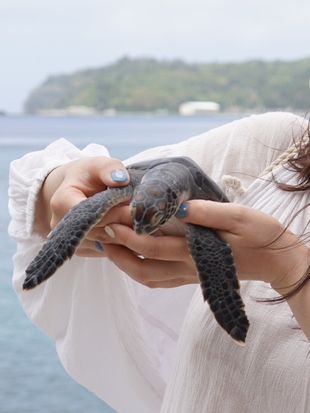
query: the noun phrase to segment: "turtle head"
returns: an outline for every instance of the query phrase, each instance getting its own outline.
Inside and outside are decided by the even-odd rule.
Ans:
[[[143,183],[139,185],[134,194],[131,204],[131,211],[134,230],[139,234],[150,234],[154,232],[168,221],[176,212],[179,204],[178,195],[173,192],[165,183],[156,181],[158,182],[148,182],[144,184]]]

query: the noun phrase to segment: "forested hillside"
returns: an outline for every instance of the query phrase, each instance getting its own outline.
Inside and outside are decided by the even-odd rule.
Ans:
[[[83,70],[72,74],[51,76],[41,85],[32,91],[25,104],[25,112],[34,113],[43,109],[58,109],[67,107],[71,105],[83,105],[95,108],[98,112],[112,107],[119,111],[151,111],[161,109],[177,111],[180,103],[190,100],[205,100],[219,102],[222,110],[275,109],[291,109],[306,110],[310,108],[310,93],[309,89],[310,67],[310,58],[291,62],[279,61],[270,62],[260,61],[251,61],[242,63],[210,64],[191,64],[180,61],[159,61],[152,59],[133,59],[123,58],[114,64],[96,69]]]

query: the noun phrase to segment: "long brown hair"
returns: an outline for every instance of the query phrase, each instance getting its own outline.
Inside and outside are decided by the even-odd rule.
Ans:
[[[298,183],[295,185],[291,185],[278,181],[273,177],[278,187],[284,191],[293,192],[298,191],[300,192],[310,190],[310,123],[309,120],[302,136],[298,139],[295,138],[293,144],[296,149],[291,157],[286,162],[285,168],[295,172],[298,176]],[[290,287],[293,287],[291,291],[278,297],[261,301],[267,301],[273,303],[283,302],[287,299],[292,297],[298,293],[310,280],[310,266],[309,266],[299,281]],[[304,206],[293,215],[289,223],[280,236],[284,233],[290,224],[296,217],[301,212],[306,208],[310,206],[310,202]],[[300,242],[305,242],[310,236],[309,232],[308,234],[303,234],[300,238]]]

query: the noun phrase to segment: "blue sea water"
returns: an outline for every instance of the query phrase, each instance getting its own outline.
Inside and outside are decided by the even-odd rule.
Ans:
[[[208,117],[194,118],[166,117],[150,117],[80,118],[0,117],[0,273],[0,413],[94,413],[113,413],[112,409],[104,403],[72,380],[63,369],[57,358],[53,343],[26,318],[11,287],[12,259],[15,248],[13,241],[8,238],[7,229],[9,218],[7,208],[8,171],[10,162],[28,152],[41,149],[57,138],[65,137],[81,148],[89,143],[94,142],[106,145],[112,156],[122,159],[153,146],[174,143],[236,119],[236,116],[217,115]]]

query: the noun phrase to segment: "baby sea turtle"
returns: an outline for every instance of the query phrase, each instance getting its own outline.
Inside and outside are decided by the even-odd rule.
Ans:
[[[223,202],[229,201],[217,185],[191,159],[184,157],[174,157],[136,163],[128,167],[130,182],[126,187],[110,188],[92,196],[72,208],[52,232],[38,254],[26,269],[26,277],[23,285],[23,289],[30,289],[52,276],[61,265],[74,254],[75,250],[93,226],[100,221],[104,214],[112,207],[124,202],[130,202],[134,229],[139,234],[145,233],[150,234],[162,226],[174,216],[182,202],[192,199],[202,199]],[[228,333],[232,338],[240,344],[244,344],[249,324],[244,309],[244,305],[239,294],[239,284],[230,247],[220,238],[214,230],[197,225],[187,224],[185,228],[185,234],[188,244],[190,253],[196,265],[204,300],[207,301],[217,321]]]

